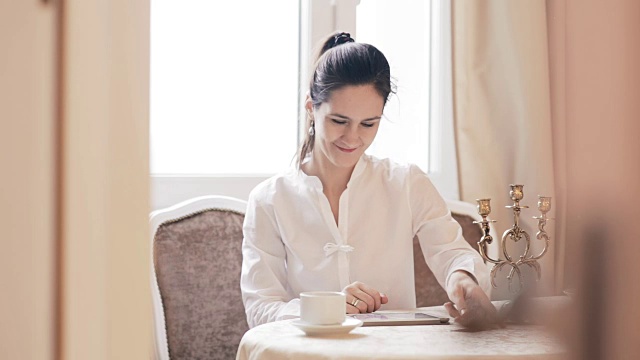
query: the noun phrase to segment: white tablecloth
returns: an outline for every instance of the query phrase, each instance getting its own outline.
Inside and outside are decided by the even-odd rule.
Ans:
[[[297,359],[459,359],[566,359],[566,354],[562,346],[539,325],[509,325],[505,328],[479,332],[469,332],[458,324],[444,325],[361,327],[355,329],[348,334],[313,337],[308,336],[290,323],[294,320],[286,320],[259,326],[248,331],[243,337],[238,350],[237,360],[259,359],[264,360]],[[427,308],[426,312],[437,315],[443,314],[443,307]]]

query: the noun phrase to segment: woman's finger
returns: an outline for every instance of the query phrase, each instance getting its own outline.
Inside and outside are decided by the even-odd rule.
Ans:
[[[346,313],[349,314],[359,314],[360,312],[360,310],[352,305],[348,303],[346,305]]]
[[[363,293],[354,283],[344,288],[343,293],[345,294],[345,298],[347,306],[348,313],[363,313],[367,311],[367,304],[359,297],[364,297],[366,294],[363,295]],[[352,312],[349,312],[350,308]]]
[[[363,313],[368,312],[372,312],[374,307],[375,301],[370,295],[363,291],[359,289],[355,289],[351,295],[355,298],[350,300],[350,304],[354,304],[358,299],[356,307]]]
[[[367,300],[364,299],[368,297],[367,293],[361,292],[354,292],[358,295],[355,295],[351,297],[351,301],[348,301],[348,303],[358,309],[360,313],[364,313],[368,312],[369,306],[367,303]],[[369,297],[368,301],[372,302],[372,301]]]
[[[347,295],[347,303],[351,304],[355,303],[358,310],[363,313],[376,311],[384,304],[388,302],[388,298],[383,294],[365,284],[357,281],[343,288],[343,292]],[[355,302],[357,298],[359,301]]]
[[[387,304],[389,300],[386,294],[380,293],[381,304]]]
[[[468,307],[466,312],[458,311],[462,314],[459,317],[455,318],[456,322],[468,328],[476,330],[484,330],[497,328],[502,326],[502,325],[499,319],[496,315],[497,313],[494,306],[488,301],[483,301],[484,297],[485,296],[472,296],[468,298],[466,303]],[[482,294],[475,294],[478,295],[484,295]]]
[[[376,290],[364,284],[359,283],[358,289],[367,295],[360,299],[367,303],[367,312],[372,312],[377,310],[381,307],[381,302],[380,293]]]
[[[460,314],[454,306],[452,302],[448,302],[443,305],[449,314],[449,316],[455,319],[459,318],[460,316]]]

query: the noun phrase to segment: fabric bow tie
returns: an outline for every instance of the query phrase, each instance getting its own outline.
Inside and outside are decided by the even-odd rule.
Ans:
[[[345,253],[350,252],[354,250],[354,247],[347,245],[338,245],[334,243],[326,243],[324,247],[325,255],[327,257],[331,255],[337,251],[340,251]]]

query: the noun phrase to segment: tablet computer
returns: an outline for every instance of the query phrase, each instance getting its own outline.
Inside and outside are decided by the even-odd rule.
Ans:
[[[386,312],[384,313],[374,313],[352,314],[347,316],[349,316],[362,321],[364,326],[395,326],[418,325],[435,325],[448,324],[450,319],[447,317],[439,317],[419,312]]]

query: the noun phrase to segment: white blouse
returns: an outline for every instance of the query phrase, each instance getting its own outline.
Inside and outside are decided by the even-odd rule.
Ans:
[[[295,168],[266,180],[251,192],[244,221],[243,260],[241,279],[241,289],[249,326],[253,327],[263,323],[299,316],[299,292],[321,290],[338,291],[355,281],[359,281],[387,295],[389,302],[380,309],[410,309],[416,307],[413,255],[413,237],[417,234],[427,263],[440,284],[445,288],[449,277],[455,270],[464,270],[474,275],[484,291],[489,294],[490,286],[487,268],[478,253],[464,240],[460,226],[451,216],[446,204],[424,172],[414,165],[401,165],[386,159],[382,160],[365,154],[359,160],[339,201],[339,217],[336,223],[318,176],[309,176]]]

